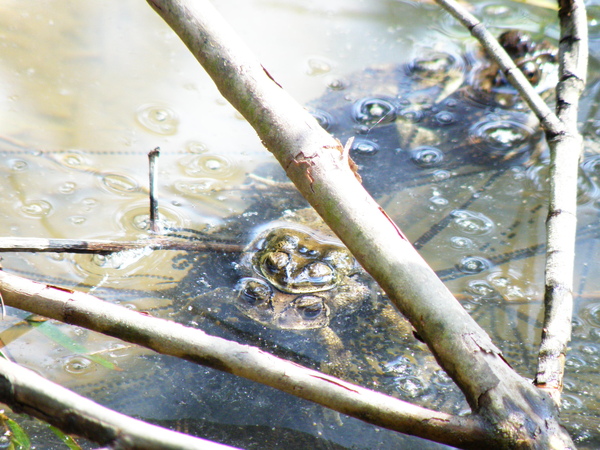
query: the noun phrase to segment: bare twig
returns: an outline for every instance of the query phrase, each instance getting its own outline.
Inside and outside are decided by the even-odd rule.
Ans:
[[[56,239],[32,238],[6,238],[0,238],[0,252],[59,252],[94,254],[106,254],[137,249],[148,248],[154,250],[208,251],[225,252],[241,252],[245,249],[243,245],[227,243],[193,240],[182,240],[165,237],[159,237],[137,241],[119,241]]]
[[[464,310],[385,213],[366,192],[357,180],[339,142],[330,137],[303,108],[288,96],[257,61],[208,2],[203,0],[148,0],[153,7],[177,33],[216,83],[220,91],[251,124],[269,150],[273,152],[301,192],[352,252],[365,269],[373,276],[395,304],[411,322],[430,347],[438,360],[464,393],[473,410],[480,414],[496,428],[498,441],[506,445],[517,443],[525,448],[546,448],[559,445],[569,446],[573,444],[558,423],[554,407],[546,396],[513,371],[506,363],[487,335]],[[535,426],[523,427],[524,421]]]
[[[545,279],[545,316],[535,384],[549,391],[556,403],[560,405],[567,345],[571,337],[571,324],[573,304],[573,278],[576,234],[577,182],[579,160],[582,150],[582,138],[577,129],[577,121],[579,98],[585,86],[588,52],[587,22],[584,3],[580,0],[561,0],[559,14],[561,29],[559,52],[560,70],[557,91],[557,115],[564,127],[564,133],[557,134],[546,131],[551,153],[550,172],[550,200],[546,227],[547,233],[547,251]]]
[[[0,401],[16,411],[24,412],[58,427],[64,431],[82,436],[92,441],[112,448],[177,450],[182,449],[230,450],[234,448],[194,437],[149,424],[132,418],[109,409],[49,381],[32,371],[17,365],[0,357]]]
[[[158,203],[156,195],[157,171],[157,161],[160,154],[159,148],[157,147],[148,153],[149,163],[149,193],[150,209],[149,213],[150,229],[151,233],[160,233],[160,227],[158,221]]]
[[[471,33],[480,43],[490,58],[494,60],[505,74],[510,83],[514,86],[540,121],[541,125],[544,130],[550,130],[556,134],[564,132],[564,126],[562,123],[545,102],[533,88],[522,72],[515,64],[511,58],[494,37],[476,17],[471,14],[462,6],[454,0],[434,0],[460,22],[464,26],[468,29]]]
[[[262,383],[379,426],[464,448],[479,448],[492,437],[483,422],[474,417],[459,417],[422,408],[387,396],[278,358],[254,347],[237,343],[209,335],[200,330],[187,327],[176,323],[142,314],[83,293],[35,282],[0,271],[0,291],[7,305],[75,325],[81,326],[149,348],[163,354],[175,356]]]

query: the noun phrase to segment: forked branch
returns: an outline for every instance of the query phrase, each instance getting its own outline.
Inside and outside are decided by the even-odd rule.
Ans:
[[[307,112],[281,89],[207,1],[201,0],[147,0],[176,32],[212,78],[223,95],[252,125],[265,145],[276,157],[304,196],[351,251],[362,265],[377,281],[397,307],[410,321],[432,350],[439,362],[462,390],[473,410],[484,418],[496,429],[498,442],[502,445],[514,445],[517,441],[524,448],[547,448],[559,442],[566,447],[573,444],[558,424],[556,411],[547,396],[513,371],[506,363],[487,335],[464,310],[384,212],[367,193],[356,179],[340,143],[327,134]],[[525,422],[536,425],[523,428]]]
[[[535,91],[508,55],[479,21],[454,0],[435,0],[466,27],[481,43],[490,58],[494,59],[539,119],[550,148],[550,181],[549,204],[546,229],[545,313],[535,385],[549,391],[555,401],[559,406],[564,373],[567,345],[570,340],[573,303],[573,279],[576,231],[577,183],[579,160],[582,150],[582,139],[577,128],[577,119],[579,98],[585,86],[588,55],[588,42],[585,6],[582,0],[560,0],[559,16],[561,28],[559,51],[559,81],[556,91],[557,104],[555,115]]]

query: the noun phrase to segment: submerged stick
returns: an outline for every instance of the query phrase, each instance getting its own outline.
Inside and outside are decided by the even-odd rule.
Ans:
[[[77,240],[71,239],[18,238],[0,238],[0,253],[5,252],[46,252],[90,254],[104,254],[139,249],[195,251],[209,251],[238,253],[244,250],[244,245],[200,240],[185,240],[166,237],[160,237],[136,241]]]

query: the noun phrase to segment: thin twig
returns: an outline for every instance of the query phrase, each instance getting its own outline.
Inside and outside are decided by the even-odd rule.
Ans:
[[[491,437],[485,425],[475,417],[460,417],[434,411],[416,406],[278,358],[257,348],[208,335],[201,330],[187,327],[173,322],[149,316],[118,305],[105,302],[91,295],[32,281],[0,271],[0,290],[7,305],[67,323],[80,326],[149,348],[163,354],[175,356],[262,383],[379,426],[464,448],[478,448]]]
[[[516,66],[514,62],[497,40],[476,17],[469,13],[464,7],[454,0],[434,0],[460,22],[480,43],[485,50],[488,56],[494,60],[505,74],[508,79],[538,118],[543,129],[549,130],[558,135],[564,131],[564,126],[550,108],[540,96],[533,88],[520,69]]]
[[[183,240],[166,237],[158,237],[144,240],[134,241],[77,240],[69,239],[19,238],[12,237],[0,238],[0,252],[43,252],[97,254],[106,254],[137,249],[168,250],[193,251],[204,252],[208,251],[240,253],[245,249],[243,245],[229,243],[194,240]]]
[[[45,421],[67,432],[79,435],[99,444],[114,448],[169,450],[189,449],[230,450],[235,448],[190,436],[143,422],[104,407],[65,388],[52,382],[29,370],[0,357],[0,401],[17,411],[21,411]]]
[[[156,195],[157,173],[157,161],[160,154],[160,149],[157,147],[148,153],[149,163],[149,193],[150,209],[149,214],[150,228],[150,232],[155,233],[160,233],[160,227],[158,221],[158,203]]]

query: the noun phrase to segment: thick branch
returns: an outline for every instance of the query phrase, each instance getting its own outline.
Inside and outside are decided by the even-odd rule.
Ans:
[[[506,363],[487,335],[463,309],[389,218],[362,187],[353,174],[342,146],[324,131],[311,116],[278,86],[206,0],[147,0],[178,34],[212,78],[221,92],[252,125],[268,149],[275,155],[304,196],[348,247],[367,271],[372,275],[431,348],[437,359],[462,390],[473,409],[488,419],[497,428],[499,439],[505,443],[518,441],[525,447],[548,448],[551,441],[561,441],[570,446],[570,440],[556,422],[556,412],[548,397],[515,373]],[[523,422],[532,425],[523,428]]]
[[[422,408],[387,396],[278,358],[254,347],[240,344],[208,335],[200,330],[191,328],[172,322],[148,316],[101,300],[90,295],[42,284],[0,271],[0,292],[6,305],[93,330],[149,348],[163,354],[175,356],[271,386],[293,395],[315,402],[378,426],[463,448],[478,448],[491,438],[481,421],[468,417],[459,417]]]
[[[94,442],[114,448],[171,450],[187,449],[230,450],[234,448],[206,440],[193,437],[146,423],[111,410],[51,382],[31,371],[8,361],[0,357],[0,401],[16,411],[23,412],[52,424],[66,432],[85,437]]]

